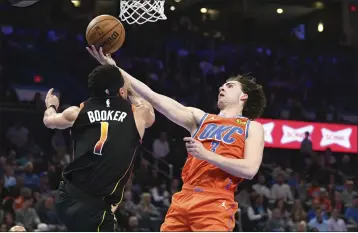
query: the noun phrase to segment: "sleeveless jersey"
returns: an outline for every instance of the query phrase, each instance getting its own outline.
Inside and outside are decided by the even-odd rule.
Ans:
[[[209,114],[205,114],[201,121],[198,129],[193,136],[196,140],[200,141],[206,149],[210,150],[220,156],[236,159],[243,159],[244,155],[244,147],[250,121],[246,117],[239,116],[231,118],[227,118],[219,115]],[[184,184],[189,184],[189,185],[206,187],[236,191],[237,185],[244,179],[236,177],[205,161],[196,158],[189,154],[182,171],[182,177]]]
[[[92,98],[82,103],[80,112],[71,129],[71,136],[73,144],[73,160],[64,170],[63,176],[69,182],[85,192],[89,194],[103,198],[107,203],[114,204],[120,202],[123,195],[124,187],[130,177],[134,164],[137,149],[140,144],[140,136],[136,126],[131,104],[120,97],[109,97],[107,98]]]

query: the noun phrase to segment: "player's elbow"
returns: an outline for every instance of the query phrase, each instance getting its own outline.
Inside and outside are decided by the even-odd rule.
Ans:
[[[259,166],[252,165],[254,166],[250,166],[249,169],[248,167],[246,172],[245,175],[247,177],[243,177],[249,180],[252,180],[256,175],[259,169]]]
[[[51,121],[51,120],[46,117],[44,117],[43,122],[45,126],[46,127],[50,129],[53,129],[54,127],[54,126]]]

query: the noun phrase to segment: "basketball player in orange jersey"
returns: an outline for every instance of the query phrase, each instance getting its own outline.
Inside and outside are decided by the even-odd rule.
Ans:
[[[124,77],[129,80],[134,90],[151,104],[156,109],[177,124],[185,128],[191,133],[191,137],[183,138],[189,155],[182,171],[183,187],[181,191],[173,195],[172,202],[160,231],[232,231],[235,224],[234,216],[238,208],[237,204],[234,200],[234,193],[239,183],[244,179],[252,179],[260,168],[264,146],[264,131],[261,124],[253,120],[261,115],[266,105],[266,99],[261,85],[256,84],[255,80],[249,77],[240,75],[229,79],[219,88],[218,105],[220,111],[218,115],[206,113],[199,109],[184,106],[172,99],[154,92],[146,85],[120,69]],[[102,64],[109,64],[116,65],[114,60],[103,54],[101,49],[97,50],[93,47],[86,49]]]

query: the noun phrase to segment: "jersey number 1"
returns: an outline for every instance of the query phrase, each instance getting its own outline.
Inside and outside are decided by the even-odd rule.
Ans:
[[[108,132],[109,124],[108,122],[101,122],[101,133],[99,141],[95,145],[93,153],[98,155],[102,155],[102,151],[104,144],[106,141],[108,136]]]

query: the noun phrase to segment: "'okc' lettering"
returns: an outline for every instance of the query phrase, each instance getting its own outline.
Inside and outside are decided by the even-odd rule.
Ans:
[[[236,134],[242,135],[245,132],[242,128],[234,126],[229,126],[219,125],[212,123],[206,126],[202,132],[198,137],[198,139],[202,141],[205,140],[209,140],[211,139],[217,141],[221,141],[225,143],[226,144],[231,144],[235,142],[236,140],[234,136]]]

